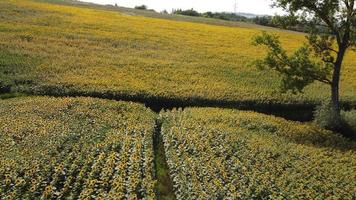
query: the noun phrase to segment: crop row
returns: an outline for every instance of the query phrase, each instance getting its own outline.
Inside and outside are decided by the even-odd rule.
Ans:
[[[356,199],[355,192],[354,169],[356,157],[355,149],[355,142],[350,142],[330,132],[305,124],[291,122],[277,118],[251,112],[207,108],[201,109],[195,108],[161,113],[163,139],[167,160],[171,174],[177,199],[313,199]]]
[[[154,188],[155,184],[153,162],[153,144],[152,139],[154,128],[154,114],[139,104],[98,100],[87,98],[62,98],[32,97],[0,101],[0,199],[136,199],[155,199]]]

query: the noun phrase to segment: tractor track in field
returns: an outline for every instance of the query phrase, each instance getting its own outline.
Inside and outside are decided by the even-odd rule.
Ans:
[[[153,137],[154,154],[154,158],[155,174],[157,182],[156,185],[156,191],[157,199],[162,200],[172,200],[176,199],[174,195],[173,187],[173,183],[169,172],[170,171],[168,165],[165,152],[163,138],[161,130],[162,125],[160,121],[157,118],[155,125],[155,131]]]

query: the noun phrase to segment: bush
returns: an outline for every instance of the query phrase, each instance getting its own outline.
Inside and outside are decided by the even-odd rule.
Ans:
[[[139,6],[135,6],[135,9],[143,10],[147,10],[148,7],[145,5],[141,5]]]
[[[253,21],[256,25],[257,24],[265,26],[272,26],[272,17],[270,16],[258,16],[254,18]]]
[[[0,82],[0,94],[4,93],[8,93],[11,92],[11,86],[7,85],[1,81]]]
[[[342,119],[349,125],[352,130],[352,131],[355,136],[356,130],[356,110],[352,110],[350,111],[342,111],[341,116],[342,114]]]
[[[314,123],[323,128],[324,128],[332,130],[338,129],[342,124],[342,121],[338,115],[336,110],[335,109],[332,105],[330,101],[325,101],[318,107],[317,107],[314,113]]]
[[[192,9],[185,10],[179,9],[173,11],[173,14],[176,14],[190,16],[198,16],[202,15],[200,13],[196,11],[192,8]]]

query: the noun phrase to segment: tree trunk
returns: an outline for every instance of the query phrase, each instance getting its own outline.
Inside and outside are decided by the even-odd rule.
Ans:
[[[334,69],[333,74],[331,88],[331,101],[333,106],[335,110],[337,115],[335,120],[340,120],[341,122],[341,110],[339,93],[340,75],[342,74],[340,74],[343,61],[347,47],[346,45],[341,45],[339,49],[339,50],[336,61],[334,65]]]
[[[339,65],[335,65],[334,68],[333,77],[331,87],[331,101],[334,108],[337,112],[339,115],[341,110],[340,106],[339,89],[340,76],[341,66]]]

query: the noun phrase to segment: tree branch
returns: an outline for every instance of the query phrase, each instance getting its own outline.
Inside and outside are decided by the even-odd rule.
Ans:
[[[330,84],[331,86],[332,82],[329,78],[328,80],[328,78],[322,79],[321,78],[317,76],[312,73],[308,75],[310,76],[310,77],[318,81],[326,84]],[[292,65],[288,62],[287,62],[277,54],[274,54],[274,55],[280,62],[286,66],[292,67]],[[287,71],[283,72],[286,73],[288,75],[293,75],[287,72]]]
[[[327,60],[324,58],[321,59],[321,60],[326,63],[336,64],[335,63],[334,61]]]
[[[328,50],[333,52],[337,54],[338,54],[339,51],[336,50],[330,47],[323,47],[319,45],[316,43],[315,44],[319,49],[323,49],[323,51],[324,51]]]
[[[312,78],[320,82],[331,85],[332,83],[333,82],[329,79],[320,79],[314,76],[311,76]]]
[[[311,4],[309,6],[305,5],[304,7],[310,10],[311,11],[323,21],[333,33],[335,35],[339,45],[342,41],[341,40],[340,32],[339,32],[330,19],[328,19],[327,15],[321,12],[322,11],[315,6],[317,5]]]

